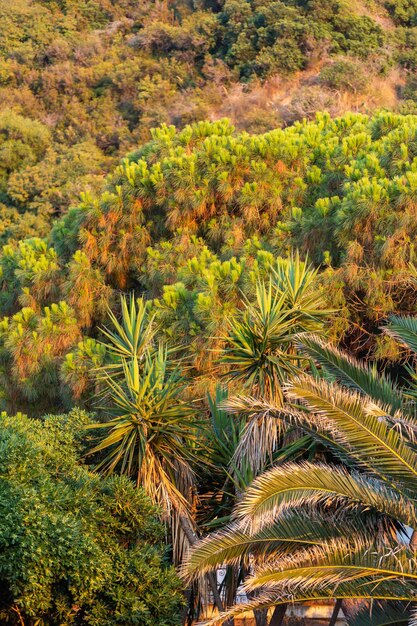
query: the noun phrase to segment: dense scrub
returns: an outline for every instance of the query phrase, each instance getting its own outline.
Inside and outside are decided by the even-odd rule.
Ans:
[[[206,118],[230,117],[239,128],[259,133],[329,108],[334,114],[350,108],[362,110],[395,103],[399,96],[408,112],[415,111],[416,24],[414,4],[395,1],[355,7],[343,0],[335,0],[323,9],[319,2],[293,3],[268,0],[183,1],[175,0],[112,3],[105,0],[59,2],[19,0],[13,3],[1,1],[2,22],[0,28],[0,162],[1,240],[47,234],[49,219],[66,211],[84,189],[97,190],[104,174],[112,168],[117,159],[150,137],[150,128],[165,122],[179,127]]]

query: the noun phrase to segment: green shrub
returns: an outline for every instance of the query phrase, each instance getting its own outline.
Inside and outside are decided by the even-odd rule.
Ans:
[[[355,93],[360,92],[365,88],[367,81],[367,76],[362,65],[352,60],[338,60],[324,67],[320,73],[319,79],[322,84],[332,89],[348,91]]]
[[[171,626],[178,623],[178,614],[181,603],[180,587],[174,571],[165,564],[163,542],[164,534],[147,497],[126,479],[118,477],[104,478],[92,473],[78,461],[81,450],[83,429],[88,420],[85,414],[75,411],[67,416],[47,417],[41,422],[19,415],[12,418],[3,414],[0,419],[0,465],[3,471],[0,486],[0,513],[2,521],[0,532],[0,613],[2,623],[32,626],[36,624],[68,626],[72,625],[109,626]]]
[[[385,5],[393,19],[398,24],[406,26],[413,26],[417,25],[417,4],[416,0],[386,0]]]

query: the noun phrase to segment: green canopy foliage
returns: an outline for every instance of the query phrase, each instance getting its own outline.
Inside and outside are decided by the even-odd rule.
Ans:
[[[51,371],[51,391],[58,391],[60,379],[67,391],[81,399],[87,392],[86,362],[101,361],[94,346],[108,306],[114,305],[117,289],[146,294],[161,337],[186,348],[188,362],[200,373],[212,372],[230,327],[229,321],[250,302],[256,302],[256,282],[272,280],[278,264],[295,248],[320,270],[314,280],[314,289],[320,289],[323,310],[337,310],[329,330],[330,336],[341,341],[357,355],[394,360],[400,356],[399,348],[388,335],[380,335],[379,326],[390,313],[415,313],[414,186],[416,117],[383,112],[373,116],[351,114],[335,119],[320,113],[315,122],[305,122],[257,136],[238,132],[228,121],[200,122],[179,131],[165,125],[153,131],[153,139],[131,154],[113,171],[101,193],[84,193],[82,201],[54,224],[46,239],[10,240],[0,257],[1,280],[0,313],[10,318],[4,321],[2,367],[7,381],[13,375],[17,393],[30,397],[31,379],[15,373],[23,371],[15,339],[7,342],[7,336],[26,306],[42,317],[46,306],[67,304],[65,325],[75,324],[65,345],[42,347],[42,360],[34,359],[32,373]],[[90,341],[87,352],[77,346],[85,337]]]
[[[95,190],[118,158],[150,138],[150,129],[163,123],[182,127],[199,120],[230,114],[239,126],[253,132],[268,130],[317,111],[339,99],[339,93],[364,95],[353,105],[363,111],[380,105],[373,101],[376,90],[364,77],[385,84],[394,102],[403,89],[409,111],[416,99],[413,79],[406,74],[416,67],[416,29],[413,2],[394,1],[373,4],[367,11],[345,0],[333,0],[324,11],[319,2],[288,2],[280,0],[226,0],[218,3],[207,0],[173,0],[111,3],[106,0],[51,2],[47,0],[1,0],[0,51],[0,200],[7,206],[0,211],[2,219],[12,220],[16,236],[44,235],[51,216],[66,212],[83,189]],[[306,80],[287,87],[296,94],[290,106],[279,105],[281,86],[275,99],[261,82],[279,77],[285,81],[299,71],[306,71]],[[308,82],[312,71],[320,85],[318,93]],[[240,94],[244,106],[236,105],[236,94]],[[337,111],[350,109],[348,102]],[[9,211],[16,207],[18,215]],[[21,213],[32,215],[23,219]]]
[[[79,459],[83,449],[83,428],[88,421],[87,414],[76,411],[64,416],[47,416],[41,422],[21,415],[9,417],[2,413],[0,420],[0,463],[2,475],[0,486],[1,529],[0,534],[0,616],[4,624],[50,625],[58,623],[67,626],[83,623],[98,626],[111,624],[146,626],[167,626],[178,622],[182,600],[179,583],[173,570],[166,564],[163,545],[163,531],[156,518],[156,510],[141,490],[137,490],[127,479],[118,477],[103,478],[91,472]]]

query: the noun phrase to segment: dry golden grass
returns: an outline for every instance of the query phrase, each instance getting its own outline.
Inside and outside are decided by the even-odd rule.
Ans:
[[[358,94],[345,90],[337,90],[328,88],[319,83],[319,74],[326,62],[322,59],[313,63],[303,72],[299,72],[288,78],[277,75],[264,82],[255,81],[249,85],[235,84],[229,88],[224,88],[222,103],[212,108],[210,118],[214,120],[228,116],[238,128],[256,132],[264,132],[277,126],[288,124],[304,117],[313,119],[317,111],[327,110],[332,116],[338,116],[350,111],[368,113],[381,108],[397,109],[400,103],[399,95],[405,83],[405,76],[396,67],[385,76],[371,75],[365,89]]]

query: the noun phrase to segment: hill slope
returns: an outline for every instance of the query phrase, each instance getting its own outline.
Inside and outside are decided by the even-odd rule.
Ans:
[[[260,133],[304,117],[313,118],[317,110],[327,110],[337,115],[347,110],[366,111],[381,107],[400,108],[412,113],[416,108],[417,84],[412,74],[417,67],[417,33],[416,2],[403,0],[362,3],[345,0],[320,1],[242,0],[172,0],[135,2],[129,0],[113,3],[108,0],[63,0],[55,2],[47,0],[0,0],[0,187],[0,198],[7,208],[2,208],[3,238],[46,233],[49,215],[63,213],[83,189],[96,187],[117,158],[150,137],[150,128],[164,122],[181,127],[196,120],[229,117],[238,128]]]

